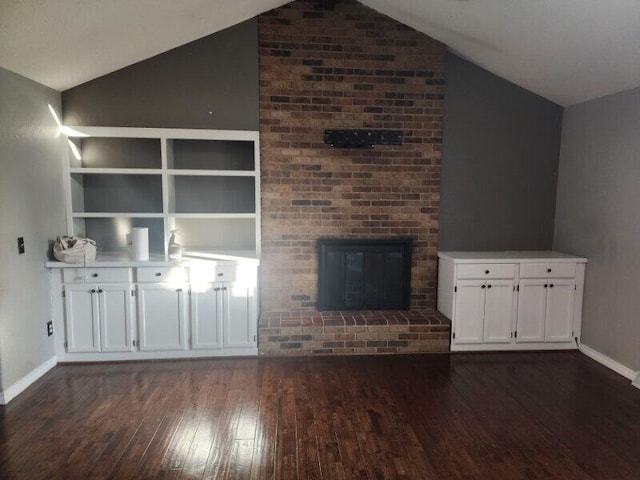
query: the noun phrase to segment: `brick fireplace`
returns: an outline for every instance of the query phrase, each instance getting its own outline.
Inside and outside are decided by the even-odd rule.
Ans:
[[[440,168],[443,116],[445,45],[352,0],[337,0],[333,10],[322,10],[319,2],[299,0],[263,14],[259,19],[261,177],[262,183],[262,234],[261,309],[265,318],[323,318],[316,315],[318,259],[316,253],[317,238],[371,239],[404,237],[413,239],[410,303],[412,310],[431,309],[435,306]],[[323,143],[324,129],[380,129],[401,130],[404,136],[402,145],[377,146],[372,149],[334,149]]]

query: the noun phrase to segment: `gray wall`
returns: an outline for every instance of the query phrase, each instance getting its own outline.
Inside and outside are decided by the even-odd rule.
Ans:
[[[62,93],[64,124],[71,125],[152,127],[257,130],[259,125],[258,98],[258,43],[257,18],[237,25],[68,90]]]
[[[566,108],[564,115],[558,186],[554,248],[585,256],[589,259],[585,287],[582,342],[634,370],[640,370],[640,114],[640,88]]]
[[[3,391],[54,355],[53,337],[47,337],[45,325],[51,318],[50,294],[46,264],[49,241],[65,231],[62,165],[64,142],[46,105],[51,104],[60,113],[60,94],[32,81],[4,69],[0,68],[0,160],[2,168],[0,175],[0,326],[0,360],[1,386]],[[26,253],[18,256],[16,239],[20,236],[24,236]]]
[[[538,250],[549,249],[552,243],[562,108],[555,104],[486,71],[452,54],[448,54],[447,60],[441,192],[439,250]]]

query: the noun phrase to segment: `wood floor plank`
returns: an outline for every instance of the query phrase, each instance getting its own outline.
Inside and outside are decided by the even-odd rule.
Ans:
[[[577,352],[531,352],[367,357],[222,359],[93,365],[58,366],[6,407],[0,407],[0,479],[167,479],[338,480],[523,479],[637,480],[640,476],[640,391],[618,376]]]

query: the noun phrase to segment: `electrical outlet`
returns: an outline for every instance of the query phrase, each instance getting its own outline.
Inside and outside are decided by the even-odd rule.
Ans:
[[[53,334],[53,325],[52,321],[48,321],[46,325],[47,327],[47,332],[48,336],[52,336]]]
[[[18,245],[18,252],[19,254],[23,254],[25,253],[25,249],[24,238],[22,237],[18,237],[17,241]]]

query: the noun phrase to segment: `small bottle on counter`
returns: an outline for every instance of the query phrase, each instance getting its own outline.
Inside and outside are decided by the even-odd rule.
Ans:
[[[182,246],[177,242],[177,238],[178,230],[170,230],[171,235],[169,240],[168,249],[168,254],[169,260],[182,260]]]

